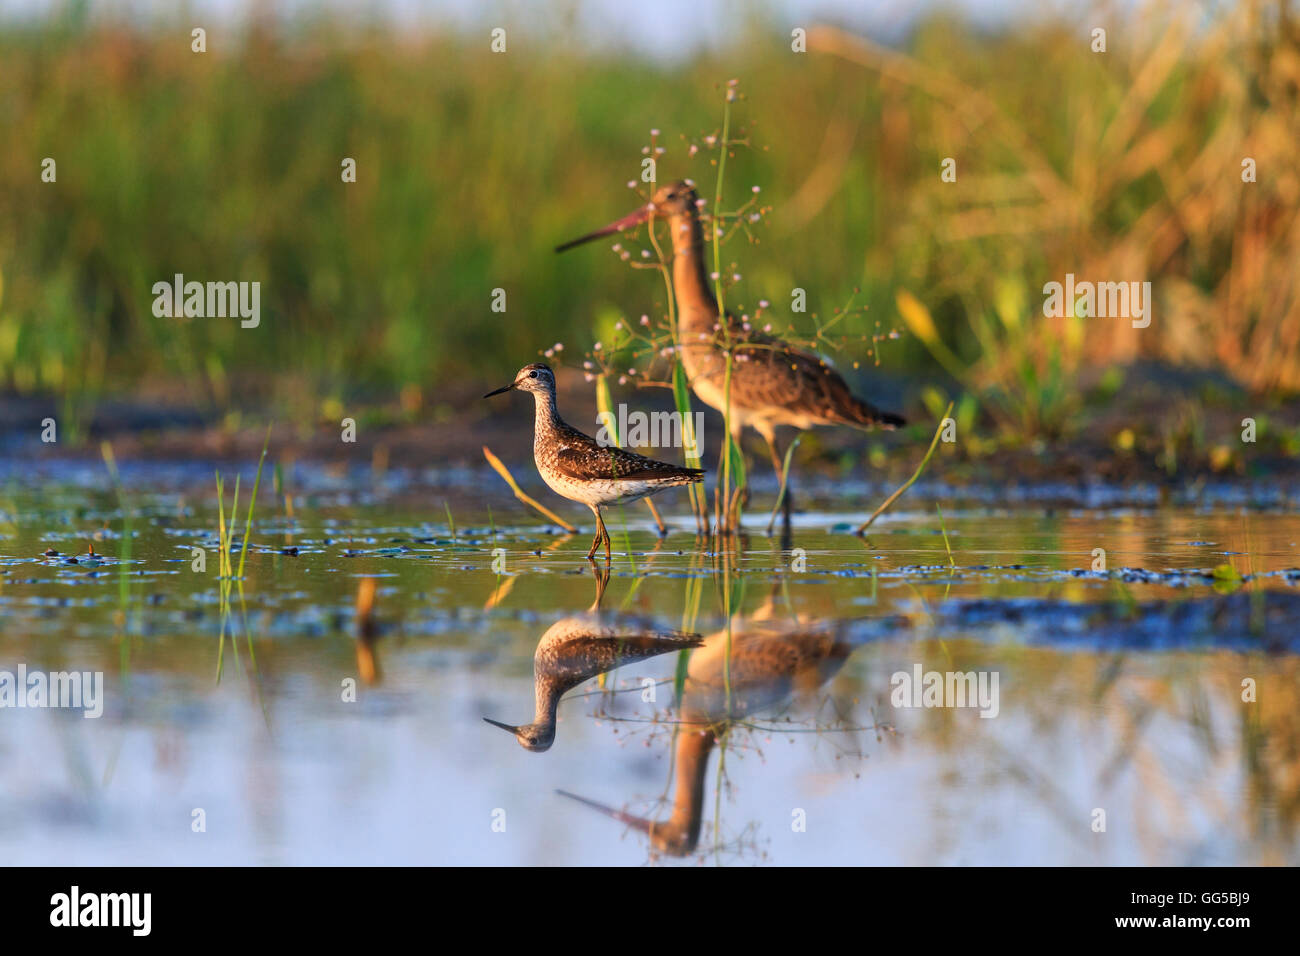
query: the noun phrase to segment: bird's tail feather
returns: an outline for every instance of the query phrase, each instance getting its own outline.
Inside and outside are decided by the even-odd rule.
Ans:
[[[684,484],[691,483],[698,483],[702,481],[705,473],[702,469],[682,469],[681,473],[676,478],[677,481]]]
[[[855,399],[852,415],[846,418],[846,423],[863,428],[880,428],[888,430],[903,426],[907,423],[902,416],[892,413],[883,411],[860,399]]]

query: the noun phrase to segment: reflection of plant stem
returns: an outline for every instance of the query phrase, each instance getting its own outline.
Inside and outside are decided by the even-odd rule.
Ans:
[[[133,531],[131,517],[113,452],[109,442],[105,441],[101,443],[101,454],[108,470],[117,496],[119,509],[122,513],[123,528],[118,557],[119,567],[119,602],[118,621],[120,646],[119,651],[119,664],[124,684],[128,681],[130,668],[130,643],[127,617],[129,608],[130,584],[128,568],[131,559]]]
[[[951,570],[955,570],[955,564],[946,530],[946,526],[941,508],[936,502],[936,509],[940,521],[943,540]]]
[[[730,733],[729,725],[724,725],[722,730],[714,732],[719,751],[719,756],[715,779],[714,843],[715,860],[721,865],[720,853],[721,849],[721,804],[722,790],[725,779],[725,762]]]
[[[131,650],[130,631],[127,620],[130,592],[129,566],[132,552],[133,534],[130,509],[127,503],[111,444],[105,440],[101,445],[101,452],[114,487],[123,519],[123,531],[118,551],[119,571],[119,609],[117,615],[119,650],[119,669],[124,696],[130,695]],[[107,787],[113,776],[124,738],[120,735],[106,762],[102,784]]]
[[[909,579],[902,578],[904,585],[908,587],[921,604],[923,609],[929,620],[932,629],[935,623],[934,617],[924,596]]]
[[[248,625],[243,585],[240,580],[238,587],[241,617],[249,656],[251,673],[257,693],[259,706],[268,730],[271,726],[269,714],[260,678],[260,671],[257,665],[251,631]]]
[[[946,530],[946,526],[941,508],[936,501],[936,510],[938,514],[941,526],[941,530],[950,568],[955,573],[956,569],[954,560]],[[951,575],[945,589],[944,599],[946,600],[950,592],[952,581]]]
[[[218,547],[219,569],[219,600],[220,606],[218,659],[216,669],[216,680],[219,684],[223,670],[225,633],[228,609],[226,601],[225,581],[226,577],[226,560],[224,544],[226,535],[224,509],[224,483],[219,471],[215,475],[216,488],[218,496],[219,522],[218,528],[219,534]]]
[[[1243,514],[1242,519],[1244,538],[1244,548],[1247,564],[1247,574],[1250,579],[1250,610],[1249,631],[1254,636],[1259,637],[1263,635],[1264,615],[1265,611],[1264,604],[1265,596],[1262,582],[1256,579],[1253,564],[1253,558],[1249,528],[1247,516]]]

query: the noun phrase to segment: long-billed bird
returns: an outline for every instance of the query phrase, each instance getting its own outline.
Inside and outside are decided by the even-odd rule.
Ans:
[[[699,212],[699,198],[691,181],[678,181],[659,188],[648,204],[598,230],[556,247],[557,253],[606,235],[631,229],[654,218],[664,218],[669,226],[674,254],[672,271],[676,307],[677,337],[682,364],[694,392],[701,401],[729,417],[733,439],[738,441],[744,426],[753,427],[766,441],[779,482],[785,466],[776,438],[776,426],[791,426],[801,430],[830,425],[891,429],[904,424],[902,416],[882,411],[855,395],[840,374],[823,358],[759,331],[745,329],[743,321],[728,312],[725,333],[704,261],[704,239]],[[728,410],[726,387],[726,347],[729,340],[733,357]]]

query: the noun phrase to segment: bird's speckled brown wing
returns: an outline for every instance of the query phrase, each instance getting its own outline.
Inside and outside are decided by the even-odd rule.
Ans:
[[[770,336],[750,336],[751,347],[742,346],[737,352],[738,360],[732,365],[733,395],[744,404],[765,404],[806,412],[825,421],[860,426],[897,427],[905,422],[901,417],[878,409],[854,394],[841,375],[821,357],[798,349]]]
[[[797,348],[775,337],[755,332],[746,333],[733,320],[732,335],[745,343],[737,346],[731,381],[732,400],[743,408],[760,412],[766,409],[779,409],[792,414],[805,416],[818,423],[891,428],[904,424],[903,417],[880,410],[854,394],[841,375],[821,357]],[[724,358],[710,347],[707,358],[697,350],[697,359],[707,366],[707,375],[720,390],[724,377]]]
[[[558,432],[554,460],[555,468],[569,477],[579,480],[621,480],[658,481],[682,483],[700,481],[704,473],[700,470],[688,468],[656,460],[613,446],[604,446],[575,429],[566,426]]]
[[[544,659],[538,657],[534,664],[536,673],[549,679],[565,682],[570,687],[620,666],[650,658],[671,651],[697,647],[702,643],[701,635],[687,632],[658,632],[648,631],[614,635],[595,635],[575,637],[548,651]]]

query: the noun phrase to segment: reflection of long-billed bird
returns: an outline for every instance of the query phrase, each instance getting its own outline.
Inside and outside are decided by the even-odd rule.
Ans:
[[[847,425],[863,429],[893,428],[905,423],[900,416],[879,410],[856,395],[825,359],[755,330],[747,330],[740,318],[727,314],[727,335],[720,331],[719,309],[704,261],[704,238],[698,210],[699,198],[690,181],[679,181],[660,187],[647,205],[601,229],[556,248],[558,252],[593,239],[632,228],[655,217],[667,219],[673,247],[673,278],[680,357],[692,388],[702,402],[729,416],[734,438],[738,440],[745,425],[753,427],[767,442],[779,481],[784,464],[776,444],[776,426],[791,426],[801,430],[824,425]],[[727,398],[725,344],[729,340],[733,347],[729,410]]]
[[[727,664],[728,631],[713,633],[691,657],[679,707],[680,730],[675,739],[673,811],[666,821],[656,821],[617,810],[570,793],[560,792],[648,834],[655,850],[675,856],[689,855],[696,847],[700,833],[708,757],[718,737],[724,733],[728,724],[771,708],[792,696],[812,693],[839,670],[857,642],[849,640],[842,621],[786,622],[763,620],[758,616],[733,623],[730,638],[730,668]]]
[[[554,623],[540,639],[534,655],[535,715],[532,723],[515,726],[484,717],[485,722],[513,733],[524,748],[537,752],[546,751],[553,743],[556,731],[556,710],[563,695],[583,682],[620,666],[672,651],[701,646],[699,634],[655,628],[644,621],[630,616],[600,615],[599,610],[610,576],[609,570],[600,568],[592,561],[597,586],[595,599],[586,614],[566,617]]]

